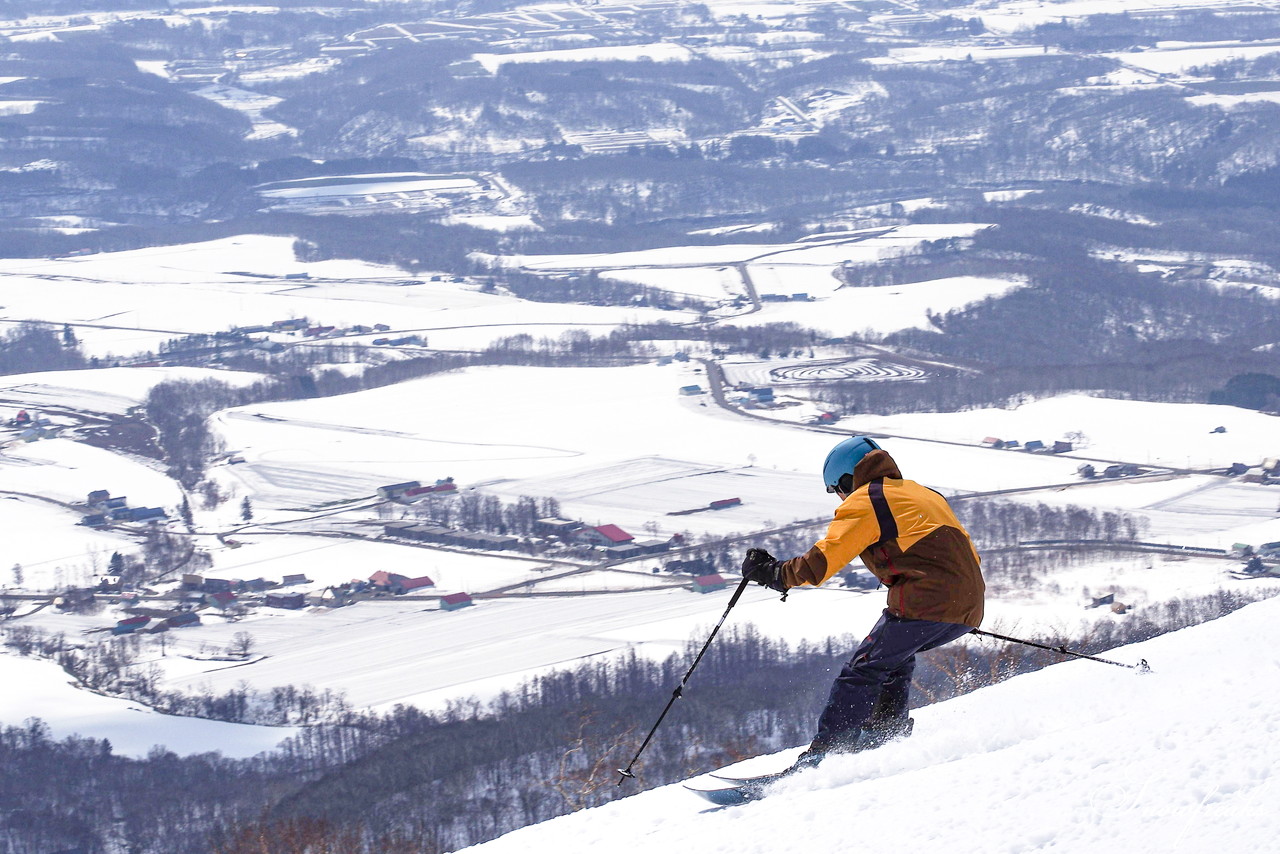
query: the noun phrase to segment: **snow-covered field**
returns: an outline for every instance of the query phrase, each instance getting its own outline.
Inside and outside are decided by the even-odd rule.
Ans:
[[[921,224],[847,232],[818,234],[796,243],[669,247],[664,249],[589,255],[525,256],[502,260],[537,272],[597,270],[603,278],[629,282],[680,295],[690,295],[713,301],[747,297],[751,286],[765,301],[760,312],[735,318],[735,324],[748,325],[789,321],[834,334],[868,330],[882,334],[910,327],[929,328],[928,313],[940,314],[1022,286],[1024,282],[1007,278],[957,277],[886,287],[846,287],[837,275],[842,265],[862,265],[919,251],[926,241],[965,239],[987,226],[978,224]],[[786,297],[786,301],[770,301],[770,295]],[[790,301],[794,294],[805,294],[805,299]]]
[[[220,469],[222,477],[235,479],[265,505],[292,507],[315,498],[316,470],[346,473],[355,478],[430,481],[452,475],[465,487],[510,479],[558,476],[568,471],[608,466],[644,457],[697,461],[699,465],[735,468],[750,466],[811,475],[831,444],[831,436],[737,418],[678,394],[679,387],[701,379],[700,369],[675,365],[616,368],[475,368],[354,394],[315,400],[250,406],[219,413],[215,423],[229,449],[243,455],[247,464]],[[1019,454],[997,455],[980,448],[959,448],[905,440],[894,447],[906,471],[942,489],[980,491],[1060,483],[1073,479],[1076,460]],[[458,399],[478,402],[469,408],[441,404]],[[794,518],[784,507],[764,518]],[[509,413],[521,413],[519,430],[513,430]],[[347,499],[370,494],[343,487]]]
[[[174,507],[182,501],[178,485],[159,470],[136,459],[66,439],[50,439],[33,443],[10,445],[0,455],[0,470],[3,474],[3,490],[16,493],[26,493],[65,503],[84,503],[89,492],[107,488],[113,495],[129,497],[131,506],[151,506]]]
[[[397,331],[422,332],[433,347],[448,349],[483,348],[499,338],[521,333],[553,337],[581,327],[600,335],[626,322],[683,320],[685,315],[649,309],[528,302],[509,296],[480,293],[477,287],[412,275],[397,268],[349,260],[305,262],[295,260],[292,238],[248,235],[201,243],[52,259],[0,259],[0,279],[6,293],[0,321],[36,318],[54,324],[73,323],[87,355],[126,355],[159,347],[162,342],[185,334],[218,332],[237,326],[265,325],[280,319],[307,317],[314,323],[339,326],[387,324]],[[353,341],[367,343],[379,335],[352,337]]]
[[[947,414],[927,413],[889,416],[855,415],[846,420],[852,428],[913,437],[976,444],[989,436],[1023,442],[1037,438],[1049,444],[1072,433],[1084,433],[1084,441],[1077,440],[1073,455],[1091,458],[1124,460],[1147,465],[1192,468],[1223,468],[1239,461],[1255,466],[1267,457],[1280,457],[1280,435],[1274,417],[1242,408],[1201,404],[1169,404],[1099,398],[1074,393],[1036,401],[1011,409],[980,409]],[[1211,432],[1220,426],[1226,428],[1224,433]]]
[[[0,526],[4,531],[4,564],[0,566],[0,588],[15,588],[30,592],[62,590],[69,586],[89,586],[95,576],[105,573],[112,553],[118,551],[125,555],[136,551],[136,544],[128,537],[114,531],[99,531],[77,526],[81,513],[31,498],[0,494]],[[8,468],[0,456],[0,475],[7,481]],[[51,531],[57,531],[57,536],[50,536]]]
[[[42,719],[57,740],[75,734],[110,741],[113,753],[143,758],[157,745],[181,755],[218,751],[229,757],[248,757],[269,750],[296,733],[296,728],[254,726],[159,714],[137,703],[101,696],[76,687],[57,664],[0,653],[0,682],[10,687],[0,694],[0,722],[13,727],[32,717]]]
[[[233,386],[249,386],[264,379],[260,374],[189,367],[137,367],[133,368],[106,368],[94,370],[59,371],[5,375],[0,380],[0,414],[11,419],[19,407],[38,410],[47,406],[93,414],[125,414],[130,408],[140,405],[153,387],[163,382],[175,381],[192,382],[209,379]]]
[[[1061,664],[918,711],[914,737],[874,752],[830,759],[819,768],[777,785],[765,801],[716,810],[675,784],[526,828],[468,850],[484,854],[536,851],[588,852],[620,846],[635,854],[681,850],[768,852],[800,850],[835,854],[850,848],[920,852],[1066,851],[1211,852],[1273,850],[1280,824],[1272,805],[1280,796],[1280,724],[1273,710],[1280,701],[1280,648],[1274,642],[1280,602],[1272,599],[1210,623],[1111,652],[1110,657],[1130,663],[1147,658],[1155,673],[1144,674],[1084,661]],[[743,764],[743,773],[772,770],[789,762],[795,750]]]

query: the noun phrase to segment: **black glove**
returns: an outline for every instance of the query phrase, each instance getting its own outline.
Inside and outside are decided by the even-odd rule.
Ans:
[[[742,565],[742,575],[749,580],[761,585],[782,593],[787,592],[788,588],[782,578],[781,563],[765,550],[757,548],[751,548],[747,552]]]

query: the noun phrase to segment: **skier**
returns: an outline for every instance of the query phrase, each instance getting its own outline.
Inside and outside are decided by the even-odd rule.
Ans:
[[[826,706],[819,719],[816,736],[793,769],[816,766],[827,754],[862,751],[911,734],[913,722],[908,716],[908,698],[916,653],[943,645],[981,625],[985,587],[976,550],[946,500],[939,493],[904,478],[892,457],[870,438],[855,436],[838,443],[827,456],[822,472],[826,489],[842,500],[825,537],[803,555],[781,562],[762,549],[749,549],[742,567],[744,577],[782,593],[799,585],[822,585],[857,556],[889,588],[887,609],[834,681]]]

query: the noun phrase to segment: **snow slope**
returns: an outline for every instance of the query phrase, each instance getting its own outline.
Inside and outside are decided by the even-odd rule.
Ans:
[[[961,852],[1169,852],[1274,851],[1280,824],[1274,805],[1280,797],[1280,649],[1276,642],[1280,600],[1269,600],[1210,623],[1110,653],[1126,663],[1148,658],[1156,672],[1146,675],[1085,661],[1066,663],[918,711],[915,737],[874,753],[838,758],[778,786],[766,801],[716,810],[674,785],[520,830],[469,850],[482,854],[536,851],[579,852],[622,849],[630,854],[731,851],[737,854],[842,854],[847,851]],[[753,765],[783,765],[794,751]]]

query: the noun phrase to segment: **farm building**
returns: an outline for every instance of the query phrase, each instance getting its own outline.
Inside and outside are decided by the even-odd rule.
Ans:
[[[96,507],[103,502],[107,501],[110,497],[110,492],[107,490],[95,490],[88,493],[86,504],[91,507]]]
[[[96,513],[83,516],[79,524],[89,527],[102,527],[108,524],[109,520],[107,514],[103,513]]]
[[[161,622],[157,628],[161,630],[179,628],[188,626],[199,625],[201,620],[198,614],[194,612],[184,612],[167,618]]]
[[[1073,451],[1073,443],[1068,441],[1059,440],[1054,442],[1051,451],[1053,453],[1067,453]]]
[[[1005,447],[1005,442],[997,437],[988,436],[983,439],[981,443],[983,446],[995,449],[1001,449]]]
[[[571,538],[574,542],[596,546],[608,547],[625,545],[633,541],[634,537],[615,525],[607,524],[602,526],[592,527],[584,527],[572,533]]]
[[[712,561],[706,558],[690,558],[692,559],[668,561],[663,568],[668,572],[701,575],[711,574],[714,568]]]
[[[376,491],[378,496],[386,500],[392,500],[400,498],[407,490],[420,488],[421,484],[417,480],[387,485],[378,487]]]
[[[549,517],[535,520],[533,527],[533,533],[537,536],[558,536],[563,538],[567,537],[573,532],[583,527],[582,523],[578,521],[554,517]]]
[[[404,491],[402,497],[406,499],[416,499],[423,496],[446,495],[455,494],[458,488],[452,477],[437,480],[433,485],[411,488]]]
[[[415,578],[410,578],[400,574],[383,571],[377,571],[369,579],[370,585],[376,589],[389,592],[395,595],[403,595],[412,591],[434,586],[434,581],[427,576],[423,576]]]
[[[692,588],[695,592],[702,593],[708,593],[727,588],[727,582],[722,576],[717,573],[703,575],[697,576],[692,583]]]
[[[398,594],[404,594],[423,589],[436,586],[434,582],[430,577],[424,575],[416,578],[403,578],[399,583],[398,588],[392,591]]]
[[[405,536],[404,531],[420,524],[411,520],[398,520],[391,522],[385,523],[383,527],[385,536]]]
[[[758,404],[772,404],[775,399],[773,387],[755,387],[743,389],[750,402]]]
[[[679,389],[679,394],[687,396],[694,396],[703,394],[703,390],[699,385],[693,384],[684,386]]]
[[[204,603],[209,606],[225,610],[232,606],[237,600],[236,594],[229,591],[213,593],[205,594]]]
[[[614,560],[623,560],[666,552],[670,547],[670,542],[662,540],[651,539],[642,541],[632,541],[621,545],[608,547],[604,549],[609,559]]]
[[[305,605],[305,594],[301,592],[293,592],[287,593],[273,592],[267,594],[265,601],[265,606],[270,607],[294,610],[303,608]]]
[[[287,586],[299,584],[306,584],[311,582],[306,575],[302,573],[297,574],[289,574],[284,576],[281,582],[283,586]]]
[[[1026,451],[1034,453],[1044,452],[1046,449],[1044,442],[1037,440],[1031,440],[1026,443],[1025,448]]]
[[[139,615],[120,620],[111,630],[113,635],[117,635],[130,634],[146,627],[150,620],[150,618],[144,615]]]
[[[460,592],[442,597],[440,601],[440,610],[454,611],[474,604],[472,597],[468,593]]]
[[[520,542],[516,537],[473,532],[458,531],[428,524],[399,526],[394,529],[389,525],[384,528],[388,534],[417,541],[457,547],[499,551],[513,548]]]
[[[725,509],[731,507],[739,506],[743,503],[740,498],[733,498],[719,499],[713,501],[708,505],[710,509],[715,510]]]

